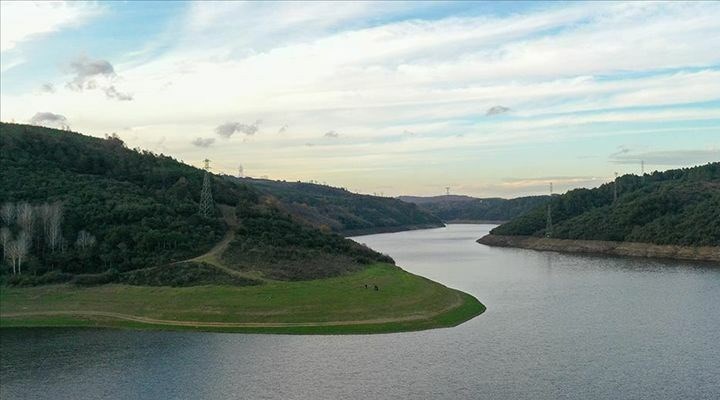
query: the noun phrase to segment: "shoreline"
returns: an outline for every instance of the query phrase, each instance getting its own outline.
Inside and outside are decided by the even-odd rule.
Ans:
[[[426,319],[409,317],[376,321],[333,321],[298,323],[224,323],[216,322],[160,320],[130,315],[91,311],[54,311],[8,314],[0,314],[0,330],[43,328],[95,328],[129,330],[185,331],[256,334],[330,335],[361,334],[380,334],[410,332],[434,329],[453,328],[480,315],[487,309],[477,299],[466,293],[457,291],[459,298],[458,305]]]
[[[263,285],[238,287],[231,286],[159,287],[112,284],[88,287],[65,284],[20,288],[3,286],[0,295],[0,329],[55,327],[83,327],[149,330],[291,334],[356,334],[391,333],[453,327],[468,321],[485,312],[485,306],[474,296],[389,265],[378,264],[355,274],[312,281],[281,282],[276,280]],[[379,285],[380,291],[366,288],[368,282]]]
[[[662,245],[634,242],[622,242],[587,240],[558,239],[527,236],[510,236],[489,234],[477,240],[477,243],[497,247],[508,247],[521,248],[542,251],[553,251],[571,253],[596,254],[678,260],[689,261],[712,262],[720,263],[720,247],[708,246],[697,246]]]
[[[463,219],[454,219],[456,220],[452,220],[444,221],[445,224],[485,224],[500,225],[505,223],[509,221],[510,220],[485,220]]]
[[[392,233],[426,229],[441,228],[446,226],[445,222],[438,224],[430,224],[410,225],[398,226],[382,227],[364,228],[347,230],[336,232],[340,235],[347,238],[369,235],[387,233]]]
[[[455,327],[481,315],[487,308],[474,297],[464,292],[456,291],[459,297],[457,305],[428,318],[401,317],[396,319],[357,321],[336,321],[284,323],[229,323],[206,321],[189,321],[161,320],[139,316],[97,311],[54,311],[0,314],[0,330],[43,328],[96,328],[130,330],[186,331],[258,334],[334,335],[349,334],[371,334],[398,333]]]

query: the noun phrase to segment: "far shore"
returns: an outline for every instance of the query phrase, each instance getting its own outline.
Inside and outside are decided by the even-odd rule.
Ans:
[[[498,247],[513,247],[544,251],[551,251],[575,253],[600,254],[665,259],[708,262],[715,262],[720,263],[720,246],[693,246],[661,245],[646,243],[585,240],[574,240],[534,237],[530,236],[506,236],[489,234],[477,240],[478,243]]]
[[[505,223],[509,221],[507,220],[484,220],[462,219],[457,219],[455,220],[449,220],[444,222],[447,224],[487,224],[500,225]]]
[[[438,228],[444,227],[445,223],[439,223],[437,224],[428,224],[410,225],[394,226],[378,227],[354,229],[345,230],[340,232],[340,234],[345,237],[351,237],[387,233],[391,233],[415,230]]]

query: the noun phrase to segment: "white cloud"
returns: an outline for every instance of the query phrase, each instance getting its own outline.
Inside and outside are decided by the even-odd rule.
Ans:
[[[301,171],[344,171],[349,158],[356,164],[351,168],[382,168],[396,161],[428,160],[432,151],[448,149],[483,149],[487,147],[581,138],[596,135],[632,134],[636,123],[720,119],[720,109],[692,104],[720,99],[720,54],[717,50],[720,27],[720,3],[577,3],[504,16],[451,17],[434,20],[386,18],[407,5],[400,3],[344,3],[342,7],[329,3],[259,3],[220,2],[190,4],[186,14],[146,48],[164,50],[158,54],[144,53],[135,60],[131,55],[112,65],[123,78],[122,91],[134,94],[133,102],[102,102],[102,91],[74,92],[59,88],[53,96],[2,94],[2,119],[28,120],[38,109],[53,110],[71,118],[74,128],[87,132],[108,132],[124,126],[144,127],[136,145],[151,145],[158,136],[169,137],[163,145],[187,160],[207,150],[191,145],[198,135],[243,133],[252,136],[252,144],[230,139],[213,148],[213,160],[232,160],[242,154],[257,172],[280,176]],[[583,127],[606,123],[626,124],[621,130],[590,132]],[[514,111],[501,118],[484,118],[488,110],[500,105]],[[319,140],[319,135],[332,129],[342,133],[342,140]],[[249,121],[264,120],[262,131]],[[216,132],[219,123],[230,121],[226,128]]]
[[[466,102],[460,109],[440,117],[455,117],[462,112],[467,116],[471,107],[478,113],[500,103],[528,114],[561,100],[576,100],[570,107],[582,105],[609,107],[703,101],[717,96],[718,71],[706,71],[704,81],[697,77],[670,77],[677,80],[695,79],[694,87],[677,82],[658,82],[655,76],[623,80],[593,78],[593,74],[612,75],[620,71],[711,65],[720,61],[709,38],[719,32],[718,24],[709,24],[711,14],[720,18],[718,7],[708,4],[701,10],[694,4],[687,12],[672,5],[635,6],[610,4],[506,18],[452,18],[436,21],[410,21],[326,34],[317,38],[281,44],[256,52],[233,54],[235,44],[204,47],[188,42],[161,58],[126,71],[127,80],[141,84],[132,91],[152,98],[150,103],[174,105],[167,112],[185,110],[199,119],[225,112],[228,118],[238,113],[228,108],[240,107],[246,115],[269,113],[268,122],[274,113],[338,112],[346,123],[367,110],[382,114],[381,108],[416,105],[414,115],[428,115],[426,108],[449,103]],[[266,10],[232,13],[250,5],[222,5],[222,12],[214,10],[191,26],[226,43],[235,43],[218,34],[222,26],[251,26],[254,18],[268,18]],[[544,31],[562,26],[557,24],[572,24],[553,36],[544,36]],[[294,25],[290,22],[277,21],[277,31],[286,32]],[[203,97],[202,104],[186,101],[187,93]],[[637,27],[637,20],[651,19],[644,30]],[[622,17],[609,18],[613,12],[624,13]],[[535,103],[521,108],[514,105],[528,102]],[[606,100],[596,96],[615,96]],[[592,14],[599,9],[599,18]]]
[[[191,144],[197,147],[206,148],[210,147],[215,141],[215,139],[213,138],[204,138],[198,137],[192,141]]]
[[[703,164],[720,160],[720,148],[716,148],[709,149],[687,149],[665,150],[660,150],[641,152],[629,152],[611,155],[611,162],[618,164],[638,164],[643,160],[647,165],[668,166],[689,166]]]
[[[34,125],[56,127],[67,127],[67,118],[61,114],[57,114],[50,112],[36,112],[33,116],[28,122]]]
[[[0,51],[4,52],[13,49],[21,42],[33,39],[41,35],[57,31],[65,27],[77,25],[96,15],[102,10],[95,3],[58,1],[52,2],[8,1],[1,1],[0,6]]]

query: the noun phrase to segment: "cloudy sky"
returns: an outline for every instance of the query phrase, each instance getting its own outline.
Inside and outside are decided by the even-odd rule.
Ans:
[[[614,173],[638,173],[643,159],[647,170],[675,168],[720,160],[720,2],[546,3],[377,3],[296,3],[182,2],[38,3],[1,2],[1,120],[64,127],[97,137],[116,132],[128,145],[168,154],[195,166],[210,157],[215,172],[236,173],[241,164],[248,176],[293,180],[315,180],[367,193],[435,195],[449,185],[454,193],[481,196],[511,196],[545,193],[551,180],[558,191],[607,182]]]

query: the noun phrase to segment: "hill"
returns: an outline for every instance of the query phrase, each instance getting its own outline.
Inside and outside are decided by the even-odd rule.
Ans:
[[[388,257],[325,229],[319,229],[291,215],[278,199],[247,184],[211,174],[165,156],[126,147],[118,137],[95,138],[67,131],[25,125],[1,123],[0,128],[0,209],[3,257],[0,267],[0,283],[4,284],[0,305],[0,326],[93,326],[313,333],[389,332],[456,325],[481,313],[485,308],[473,297],[403,271]],[[208,181],[212,194],[207,212],[200,211],[202,181]]]
[[[614,183],[608,183],[594,189],[577,189],[552,198],[550,205],[552,220],[552,229],[548,233],[546,207],[539,207],[492,230],[491,235],[510,237],[514,236],[549,237],[553,239],[616,242],[632,242],[671,246],[720,246],[720,162],[701,166],[657,172],[643,176],[627,175],[617,178],[618,199],[614,201]]]
[[[507,221],[520,215],[540,205],[544,204],[549,200],[549,196],[530,196],[511,199],[493,198],[477,198],[460,195],[446,195],[444,196],[423,197],[411,196],[399,196],[400,200],[418,205],[424,210],[438,217],[445,222],[488,222]]]
[[[464,202],[475,200],[479,200],[477,198],[465,195],[452,195],[430,196],[406,196],[398,196],[398,199],[405,202],[421,205],[436,203]]]
[[[376,261],[390,262],[389,258],[336,235],[300,224],[278,206],[278,202],[247,185],[210,175],[214,208],[209,217],[202,217],[198,211],[204,171],[181,163],[167,156],[129,149],[116,137],[101,139],[64,131],[16,124],[2,124],[2,190],[0,200],[11,216],[3,224],[13,237],[28,236],[28,251],[22,266],[33,276],[48,272],[79,274],[98,273],[109,270],[120,275],[132,270],[153,267],[186,259],[209,250],[228,230],[227,218],[222,218],[221,208],[235,209],[244,222],[228,248],[241,247],[258,261],[271,255],[276,262],[291,261],[298,265],[308,260],[323,259],[334,267],[323,272],[292,273],[293,279],[307,279],[360,269],[365,264]],[[55,240],[49,236],[53,209],[60,212]],[[274,251],[278,247],[292,248],[292,254]],[[25,211],[29,219],[24,223],[20,217]]]
[[[350,192],[345,189],[312,183],[277,181],[262,179],[226,177],[228,179],[238,181],[257,189],[261,193],[269,194],[280,201],[279,206],[297,219],[319,228],[348,236],[373,233],[437,227],[443,226],[442,221],[437,217],[421,209],[414,204],[409,204],[394,198],[358,194]]]

